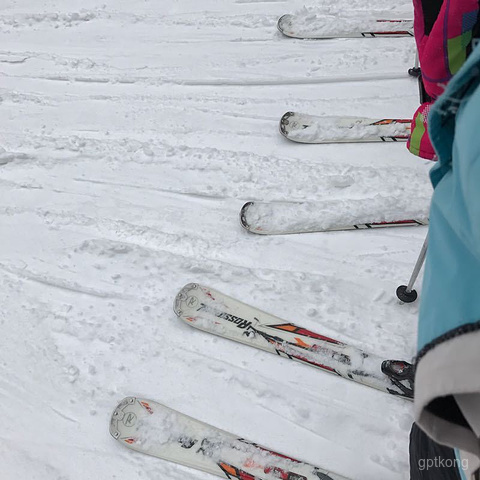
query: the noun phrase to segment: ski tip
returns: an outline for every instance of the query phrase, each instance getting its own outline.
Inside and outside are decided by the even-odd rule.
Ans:
[[[250,232],[251,232],[251,228],[246,218],[248,210],[255,203],[250,201],[244,204],[240,211],[240,222],[243,228]]]
[[[277,29],[284,35],[290,38],[290,34],[286,33],[286,28],[287,24],[293,17],[293,15],[289,14],[284,14],[278,19],[277,24]]]
[[[182,288],[178,293],[175,298],[173,308],[175,314],[181,319],[183,319],[183,310],[182,305],[187,302],[190,296],[190,292],[199,288],[199,285],[195,283],[189,283]]]
[[[136,401],[136,397],[126,397],[117,405],[112,414],[110,423],[109,427],[109,431],[111,435],[114,439],[118,440],[120,436],[120,431],[117,424],[121,421],[126,422],[124,410],[128,405],[133,405]]]
[[[279,127],[280,132],[284,137],[288,139],[288,130],[287,128],[290,122],[289,120],[293,115],[294,117],[295,113],[290,111],[288,112],[287,112],[282,116],[280,120]]]
[[[263,231],[261,228],[251,225],[247,219],[247,216],[250,208],[254,206],[256,203],[251,201],[244,204],[240,211],[240,222],[243,228],[250,233],[260,235],[267,235],[276,234],[268,231]]]

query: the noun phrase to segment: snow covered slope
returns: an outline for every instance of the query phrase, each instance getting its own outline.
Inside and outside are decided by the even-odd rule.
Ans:
[[[408,118],[418,105],[417,84],[406,74],[414,59],[413,39],[348,39],[319,42],[286,39],[275,29],[278,16],[301,10],[302,1],[208,0],[145,1],[141,0],[3,0],[0,10],[0,383],[2,480],[207,479],[211,476],[120,448],[110,437],[107,426],[114,406],[127,394],[150,398],[198,419],[304,461],[325,466],[349,478],[400,480],[408,479],[408,433],[412,419],[411,404],[359,385],[189,328],[176,318],[171,306],[178,290],[189,281],[203,283],[276,315],[387,358],[409,358],[414,354],[417,305],[399,305],[394,288],[407,280],[427,231],[423,228],[267,237],[249,235],[238,224],[238,211],[246,201],[338,201],[354,210],[356,202],[372,201],[372,215],[382,213],[382,197],[415,198],[427,210],[431,192],[427,176],[431,164],[411,156],[403,144],[305,146],[290,143],[278,134],[278,119],[287,110],[318,114]],[[376,11],[383,18],[412,16],[410,2],[326,0],[323,7],[326,14]]]

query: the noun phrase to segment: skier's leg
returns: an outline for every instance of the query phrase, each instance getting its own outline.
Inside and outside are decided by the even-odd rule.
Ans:
[[[443,0],[413,0],[414,14],[414,35],[417,47],[420,59],[422,57],[424,46],[439,15],[443,2]]]

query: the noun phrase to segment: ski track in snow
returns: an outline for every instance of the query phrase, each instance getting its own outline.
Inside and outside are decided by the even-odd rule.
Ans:
[[[279,357],[197,331],[177,320],[171,308],[175,295],[185,283],[200,282],[302,326],[388,358],[410,359],[415,352],[417,305],[400,305],[395,296],[396,286],[407,281],[426,234],[424,228],[263,237],[247,234],[239,225],[238,212],[245,201],[345,202],[372,202],[372,216],[382,213],[382,197],[413,198],[427,212],[431,188],[427,179],[431,164],[410,155],[403,144],[310,146],[290,143],[277,132],[281,115],[290,110],[313,114],[410,118],[418,103],[417,84],[405,74],[414,61],[413,39],[346,39],[315,42],[283,38],[275,28],[279,15],[304,11],[333,15],[373,14],[381,18],[412,18],[410,2],[327,1],[320,9],[295,0],[180,0],[173,3],[132,0],[84,0],[29,2],[6,0],[0,11],[0,232],[0,329],[0,404],[4,413],[0,444],[3,480],[38,479],[208,479],[209,475],[122,449],[108,435],[108,420],[117,402],[128,394],[149,398],[240,436],[354,479],[404,480],[408,478],[408,434],[413,417],[410,403]]]

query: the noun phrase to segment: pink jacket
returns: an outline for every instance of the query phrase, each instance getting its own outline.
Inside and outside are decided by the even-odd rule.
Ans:
[[[414,32],[418,50],[423,82],[426,91],[433,101],[442,94],[447,84],[452,77],[461,67],[470,53],[473,33],[479,21],[479,0],[450,0],[436,1],[441,6],[433,26],[425,11],[429,8],[428,14],[432,15],[432,5],[435,0],[413,0],[414,6]],[[428,135],[428,116],[431,103],[424,103],[417,109],[412,122],[412,133],[407,146],[412,153],[427,159],[436,160],[436,154]]]

